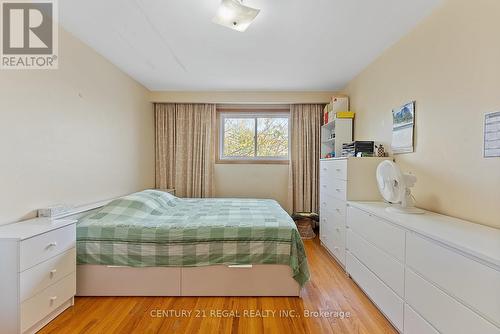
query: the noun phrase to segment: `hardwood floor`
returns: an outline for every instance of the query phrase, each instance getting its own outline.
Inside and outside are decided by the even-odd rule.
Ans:
[[[371,333],[398,333],[371,302],[324,249],[317,239],[305,242],[311,275],[311,281],[307,283],[302,292],[302,298],[272,297],[91,297],[76,297],[75,306],[67,310],[38,333],[234,333]],[[311,312],[324,312],[319,314]]]

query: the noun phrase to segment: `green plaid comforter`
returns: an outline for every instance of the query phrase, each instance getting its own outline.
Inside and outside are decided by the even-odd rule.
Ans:
[[[147,190],[115,200],[98,210],[80,218],[77,224],[77,264],[93,264],[141,267],[154,266],[201,266],[217,264],[285,264],[291,267],[296,281],[302,286],[310,277],[303,243],[294,223],[288,214],[273,200],[241,199],[182,199],[161,191]]]

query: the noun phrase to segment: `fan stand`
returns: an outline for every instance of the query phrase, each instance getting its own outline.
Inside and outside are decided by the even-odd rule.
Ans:
[[[399,204],[392,205],[386,208],[387,213],[388,212],[402,214],[423,214],[426,213],[422,210],[418,208],[414,207],[404,207]]]
[[[386,211],[394,213],[405,214],[422,214],[426,213],[422,210],[414,206],[414,201],[409,188],[407,188],[406,191],[405,196],[403,200],[400,204],[393,204],[390,206],[386,208]]]

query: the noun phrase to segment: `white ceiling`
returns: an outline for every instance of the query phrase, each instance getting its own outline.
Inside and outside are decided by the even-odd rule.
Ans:
[[[224,28],[211,22],[220,1],[216,0],[64,0],[59,2],[61,24],[69,31],[149,89],[156,90],[334,90],[340,89],[387,48],[394,43],[431,12],[441,0],[245,0],[243,4],[262,9],[252,25],[243,33]]]

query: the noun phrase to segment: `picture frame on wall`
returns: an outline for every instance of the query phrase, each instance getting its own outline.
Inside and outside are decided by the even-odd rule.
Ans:
[[[393,122],[392,141],[391,148],[394,154],[410,153],[414,152],[414,138],[415,116],[415,101],[412,101],[403,105],[400,107],[393,109],[392,114]]]

